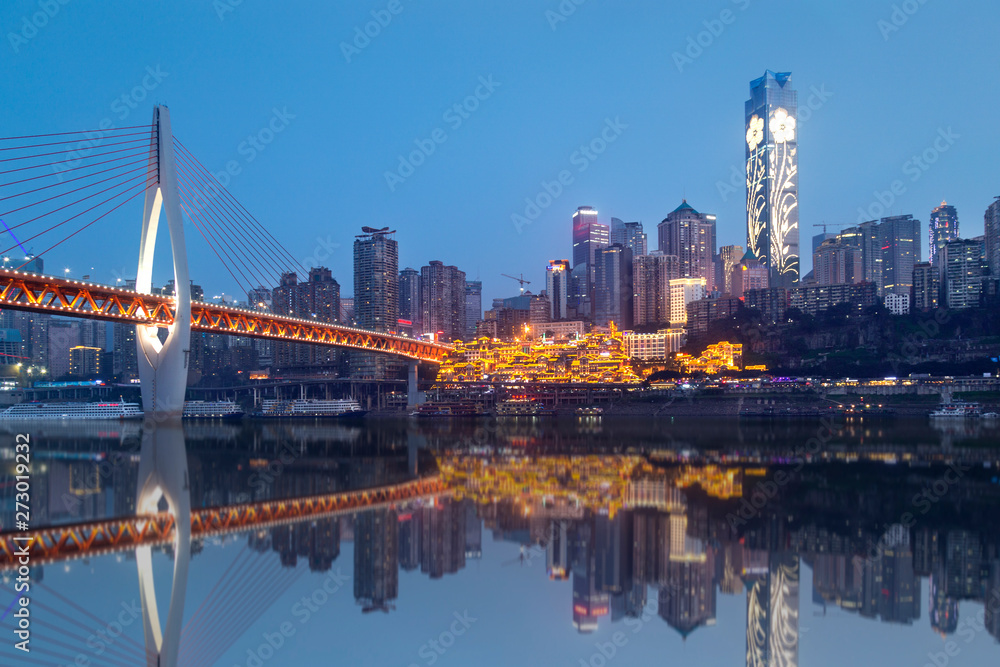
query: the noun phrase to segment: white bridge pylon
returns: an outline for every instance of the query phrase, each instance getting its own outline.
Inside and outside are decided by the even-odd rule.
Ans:
[[[149,294],[152,290],[152,273],[155,247],[161,209],[166,215],[173,261],[176,308],[174,322],[169,326],[166,340],[161,343],[156,326],[136,325],[137,357],[144,411],[147,416],[154,415],[159,419],[182,416],[187,380],[190,345],[191,313],[190,282],[169,112],[166,106],[155,106],[153,119],[154,135],[150,149],[151,162],[155,158],[158,177],[146,190],[144,211],[136,285],[136,292]]]
[[[163,500],[175,520],[174,563],[170,601],[165,625],[161,625],[156,599],[151,549],[141,546],[136,552],[148,664],[160,667],[177,667],[190,557],[191,521],[187,458],[181,421],[186,390],[190,347],[191,312],[190,283],[169,112],[162,104],[154,108],[150,155],[151,170],[155,164],[157,178],[146,189],[136,285],[136,292],[151,294],[154,253],[161,211],[166,214],[174,269],[175,315],[164,342],[158,337],[159,327],[140,325],[136,327],[137,358],[145,418],[143,428],[138,480],[136,509],[139,514],[159,512]]]

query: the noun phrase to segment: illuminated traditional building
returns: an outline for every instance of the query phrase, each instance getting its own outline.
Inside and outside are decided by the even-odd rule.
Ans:
[[[777,73],[767,70],[763,76],[750,82],[751,96],[745,105],[746,117],[747,234],[748,249],[768,268],[770,286],[791,287],[799,281],[799,215],[798,211],[797,94],[791,84],[791,72]]]
[[[733,370],[737,371],[742,369],[742,344],[736,344],[725,342],[709,345],[697,359],[685,354],[678,355],[677,360],[685,374],[700,372],[710,375],[714,375],[726,370]]]

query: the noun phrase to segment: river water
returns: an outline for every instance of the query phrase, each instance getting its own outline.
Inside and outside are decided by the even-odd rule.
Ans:
[[[338,513],[193,537],[178,646],[181,665],[593,665],[986,665],[1000,662],[1000,432],[989,424],[929,425],[926,420],[761,422],[607,418],[598,419],[326,422],[262,421],[186,423],[173,444],[139,424],[5,425],[0,433],[0,518],[4,531],[16,530],[15,435],[30,433],[32,529],[134,516],[140,475],[186,463],[182,494],[194,511],[389,487],[423,479],[441,480],[441,492]],[[0,594],[0,665],[150,665],[143,623],[165,627],[173,598],[174,545],[153,547],[148,567],[157,602],[142,604],[141,559],[133,549],[33,565],[30,571],[31,653],[15,650],[16,571],[6,569]]]

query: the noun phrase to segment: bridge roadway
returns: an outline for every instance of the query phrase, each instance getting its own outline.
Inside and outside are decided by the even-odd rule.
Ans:
[[[352,513],[362,510],[390,507],[403,502],[449,494],[450,490],[439,477],[433,476],[393,485],[338,493],[191,510],[191,537],[195,538],[243,532],[273,526]],[[19,552],[26,544],[31,567],[78,558],[91,557],[148,546],[164,545],[173,542],[175,523],[173,515],[168,512],[161,513],[0,533],[0,571],[17,568],[19,564]]]
[[[149,326],[166,327],[174,322],[175,302],[172,297],[148,294],[97,284],[0,268],[0,308]],[[192,331],[243,336],[289,342],[319,344],[388,354],[422,362],[440,363],[452,348],[445,345],[332,324],[251,310],[198,302],[191,302]]]

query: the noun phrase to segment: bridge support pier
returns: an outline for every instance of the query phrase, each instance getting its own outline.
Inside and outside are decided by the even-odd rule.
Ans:
[[[407,399],[408,407],[415,407],[425,402],[426,398],[424,393],[418,390],[418,369],[419,365],[417,361],[410,361],[408,369],[408,394]]]

